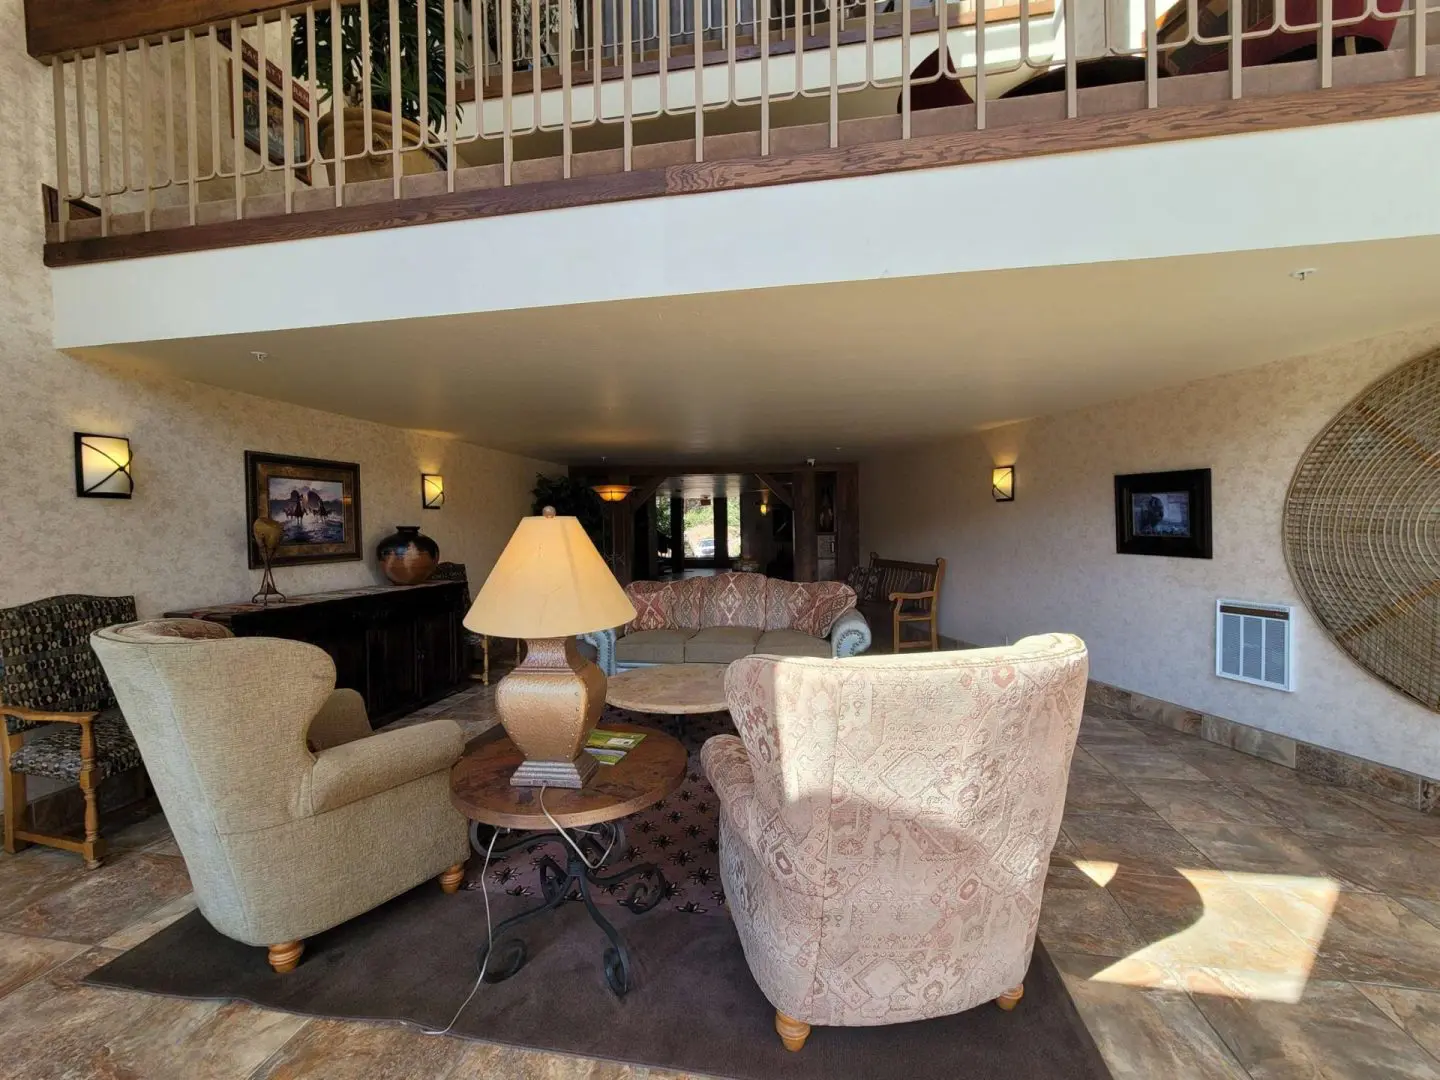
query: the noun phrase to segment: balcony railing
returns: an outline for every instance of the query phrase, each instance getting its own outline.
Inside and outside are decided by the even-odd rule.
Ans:
[[[306,3],[51,55],[56,167],[49,236],[52,243],[147,233],[566,180],[576,182],[693,162],[768,158],[929,136],[1426,75],[1428,0],[1184,0],[1165,12],[1152,0],[665,0],[333,0]]]

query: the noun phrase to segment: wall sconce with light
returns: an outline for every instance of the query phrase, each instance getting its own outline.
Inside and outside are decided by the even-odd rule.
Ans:
[[[128,499],[133,495],[132,455],[128,438],[75,432],[74,440],[76,493],[78,497],[93,498]]]
[[[992,498],[998,502],[1007,502],[1014,501],[1015,495],[1015,465],[994,467],[992,471]]]
[[[445,500],[444,481],[442,475],[421,473],[422,489],[422,509],[442,509]]]
[[[631,485],[608,483],[592,485],[592,489],[605,503],[622,503],[635,488]]]
[[[762,499],[759,505],[759,513],[763,516],[768,515],[769,509],[768,499]]]

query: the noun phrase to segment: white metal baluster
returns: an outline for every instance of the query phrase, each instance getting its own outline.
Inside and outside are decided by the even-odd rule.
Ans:
[[[632,170],[634,137],[633,126],[633,83],[632,0],[620,0],[622,6],[621,37],[624,51],[622,75],[623,83],[623,167],[626,172]]]
[[[52,82],[56,160],[56,186],[58,195],[57,218],[57,238],[63,243],[67,238],[69,215],[69,156],[67,122],[67,92],[65,74],[65,62],[59,55],[50,59]],[[83,140],[83,126],[76,129],[81,132]]]
[[[724,31],[727,43],[727,82],[728,90],[727,104],[735,102],[737,95],[736,35],[738,30],[739,16],[736,0],[726,0],[726,9],[725,13],[726,25]]]
[[[602,0],[593,0],[591,20],[595,28],[592,45],[594,57],[593,94],[593,113],[595,124],[600,125],[603,120],[603,87],[602,74],[604,66],[604,44]],[[663,106],[664,99],[663,60],[662,63],[661,101]]]
[[[209,28],[209,37],[207,45],[211,115],[209,131],[209,139],[212,177],[221,177],[223,169],[221,131],[220,86],[219,61],[218,54],[220,50],[219,34],[222,27],[213,23]],[[168,70],[169,57],[168,50],[164,53]],[[169,84],[167,80],[166,87],[168,109]],[[167,132],[170,123],[167,113]]]
[[[235,219],[239,220],[244,218],[245,177],[244,163],[245,159],[243,101],[243,41],[239,19],[231,19],[232,58],[231,62],[233,145]],[[262,108],[261,117],[265,116]]]
[[[935,0],[934,8],[937,21],[937,86],[943,85],[941,81],[948,77],[951,64],[948,49],[949,0]]]
[[[500,0],[502,36],[502,77],[503,155],[503,183],[507,186],[512,183],[513,159],[514,150],[513,145],[513,16],[510,0]]]
[[[1156,0],[1145,0],[1146,42],[1145,68],[1146,74],[1147,108],[1158,108],[1158,58],[1159,50]]]
[[[1330,88],[1333,83],[1333,43],[1334,35],[1333,0],[1320,0],[1320,24],[1318,46],[1320,77],[1321,88]],[[1422,3],[1426,0],[1416,0],[1416,2]]]
[[[1028,0],[1020,0],[1019,7],[1018,32],[1020,57],[1020,67],[1029,67],[1030,49],[1030,25]]]
[[[79,173],[78,196],[83,198],[89,194],[89,126],[87,112],[85,58],[82,53],[76,53],[74,58],[77,108],[77,157]]]
[[[444,46],[445,68],[445,87],[446,99],[445,108],[447,180],[447,192],[455,192],[457,164],[455,144],[457,121],[456,92],[456,59],[454,55],[455,28],[454,23],[454,0],[445,0],[443,31],[445,38]],[[472,79],[476,89],[475,99],[476,109],[480,109],[480,92],[479,87],[483,66],[477,59],[472,65]],[[483,135],[480,122],[481,118],[477,112],[477,132]]]
[[[96,49],[95,58],[97,121],[97,152],[98,186],[101,214],[101,236],[108,236],[111,210],[109,155],[110,138],[108,100],[108,76],[105,51],[103,47]]]
[[[371,156],[375,149],[373,135],[373,107],[372,94],[373,64],[370,21],[370,8],[371,0],[361,0],[359,5],[360,13],[360,41],[362,72],[362,85],[361,90],[363,135],[362,156]]]
[[[1065,58],[1066,118],[1075,118],[1078,114],[1078,95],[1077,42],[1076,13],[1074,0],[1063,0],[1064,20]],[[1028,7],[1028,0],[1023,6]],[[1235,0],[1237,7],[1240,0]]]
[[[1427,16],[1428,0],[1413,0],[1415,6],[1412,29],[1413,75],[1421,78],[1426,75],[1427,29]]]
[[[429,139],[429,120],[428,63],[426,6],[425,0],[416,0],[418,53],[417,59],[419,92],[418,125],[420,129],[419,149],[424,149]]]
[[[154,136],[152,110],[153,104],[153,93],[150,50],[148,41],[143,35],[139,40],[140,88],[141,101],[140,114],[142,168],[145,191],[145,199],[142,212],[145,232],[151,231],[154,203]]]
[[[186,85],[187,157],[187,203],[189,224],[194,225],[198,220],[198,111],[193,31],[187,28],[184,33],[183,44]],[[239,64],[238,56],[234,63]]]
[[[692,41],[693,47],[695,162],[702,162],[704,158],[704,145],[703,34],[703,17],[702,0],[693,0],[693,32]]]
[[[540,11],[546,0],[530,0],[531,29],[529,46],[531,73],[531,132],[539,133],[541,125],[541,101],[543,92],[541,66],[541,49],[540,36],[541,20]]]
[[[757,0],[760,15],[759,26],[761,64],[760,73],[760,120],[761,152],[762,156],[768,156],[770,152],[770,81],[769,77],[770,63],[770,17],[769,8],[770,0]]]
[[[283,160],[285,213],[292,213],[294,209],[294,194],[295,174],[294,147],[293,86],[290,42],[291,38],[290,16],[287,7],[279,10],[279,23],[281,30],[280,63],[281,72]],[[262,144],[267,143],[266,139],[262,137]]]
[[[1230,95],[1233,100],[1242,97],[1243,85],[1243,4],[1237,1],[1229,4],[1229,17],[1228,21],[1230,34],[1229,51]],[[1197,22],[1191,22],[1191,26],[1195,33],[1199,33]]]
[[[309,158],[311,174],[311,187],[316,186],[317,173],[320,162],[320,154],[318,136],[319,83],[316,77],[317,69],[317,55],[315,21],[315,3],[308,3],[306,7],[306,58],[310,87],[310,108],[307,128],[309,136]],[[332,111],[336,102],[339,98],[332,98]]]
[[[838,50],[839,14],[839,0],[827,0],[828,5],[829,25],[829,146],[833,148],[838,147],[839,100],[839,54]]]
[[[659,113],[663,115],[667,110],[668,104],[668,63],[670,55],[670,45],[669,0],[657,0],[658,68]],[[766,78],[762,71],[762,79]]]
[[[986,0],[975,0],[975,53],[976,59],[975,92],[976,124],[977,131],[985,129],[987,124],[986,111],[987,99],[986,44]]]
[[[560,58],[562,95],[562,174],[567,180],[572,174],[573,139],[572,126],[573,121],[572,84],[572,68],[571,59],[573,46],[572,37],[573,33],[571,0],[559,0],[561,7],[561,54]],[[627,144],[625,154],[625,170],[630,169],[630,157],[628,139],[630,133],[628,123],[626,127]],[[627,83],[626,90],[628,102],[628,57],[627,53]]]
[[[902,139],[909,139],[911,135],[911,96],[912,92],[911,81],[911,11],[910,0],[901,0],[902,6],[901,38],[902,96],[901,105]]]
[[[129,75],[128,46],[122,42],[119,47],[118,56],[118,78],[120,94],[120,136],[121,158],[121,189],[127,193],[132,188],[131,147],[129,116]]]
[[[332,85],[331,112],[333,124],[334,152],[333,173],[334,203],[337,208],[344,205],[346,141],[346,122],[345,117],[347,98],[344,86],[344,64],[340,0],[330,0],[331,20],[330,24]],[[368,77],[368,62],[364,66]],[[362,2],[362,11],[368,0]],[[368,104],[368,91],[365,99]]]
[[[387,30],[391,89],[389,106],[391,131],[390,140],[390,152],[392,179],[392,198],[398,200],[402,193],[403,169],[401,161],[401,153],[404,141],[404,129],[400,35],[399,0],[389,0],[389,22]]]

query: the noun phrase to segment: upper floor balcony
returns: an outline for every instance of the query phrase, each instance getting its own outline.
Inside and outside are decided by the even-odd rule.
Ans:
[[[272,5],[260,0],[53,0],[28,4],[29,49],[52,68],[56,192],[48,201],[46,261],[55,266],[707,191],[725,190],[1438,111],[1440,83],[1424,77],[1440,60],[1435,9],[1422,0],[1181,0],[1166,11],[1149,0],[353,0]]]

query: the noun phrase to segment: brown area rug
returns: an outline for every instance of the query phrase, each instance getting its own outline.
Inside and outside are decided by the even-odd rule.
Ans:
[[[610,913],[631,946],[636,985],[624,999],[616,999],[604,981],[599,957],[605,940],[578,903],[567,903],[519,928],[530,952],[528,964],[505,983],[483,984],[454,1027],[456,1036],[741,1080],[869,1080],[973,1077],[1024,1080],[1108,1080],[1110,1075],[1043,948],[1037,945],[1022,1003],[1010,1014],[988,1004],[955,1016],[887,1027],[815,1029],[803,1052],[785,1052],[773,1029],[773,1011],[748,972],[733,925],[728,917],[693,917],[662,906],[638,916],[619,908]],[[196,911],[86,977],[87,983],[189,998],[239,1000],[288,1012],[331,1018],[406,1021],[428,1028],[445,1027],[475,983],[478,948],[486,938],[483,898],[477,890],[446,897],[433,883],[419,887],[374,911],[311,940],[301,965],[286,977],[271,973],[262,950],[236,943],[214,931]],[[526,898],[493,898],[498,919],[534,903]]]

